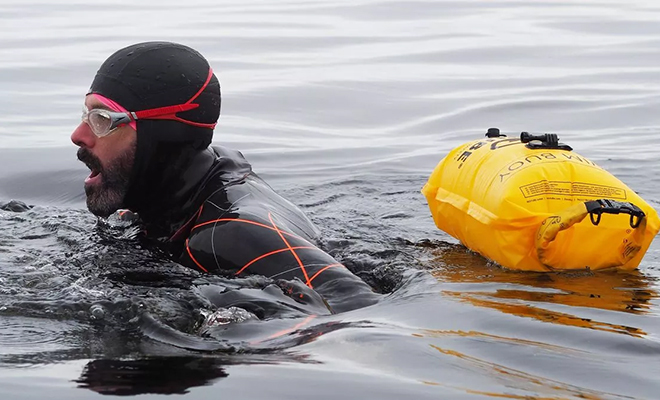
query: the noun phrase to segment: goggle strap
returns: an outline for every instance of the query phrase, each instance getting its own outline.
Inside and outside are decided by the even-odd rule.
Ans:
[[[207,87],[213,75],[213,70],[209,66],[209,72],[206,80],[202,86],[186,103],[177,105],[161,107],[133,112],[127,112],[125,113],[129,118],[131,122],[141,119],[173,120],[193,126],[214,129],[218,123],[200,123],[186,120],[175,115],[178,113],[188,111],[198,108],[199,104],[192,103]],[[119,125],[123,125],[125,124],[122,120]]]
[[[193,104],[187,103],[185,104],[168,106],[144,110],[134,112],[130,113],[132,117],[136,120],[141,119],[157,119],[153,117],[160,117],[164,116],[173,115],[177,113],[191,110],[199,107],[199,104]],[[163,118],[157,118],[160,119],[165,119]]]
[[[174,119],[185,124],[194,126],[198,127],[214,129],[216,127],[217,123],[211,123],[213,124],[205,123],[200,123],[186,120],[179,117],[175,117]]]
[[[168,114],[170,115],[156,116],[149,119],[156,120],[171,120],[180,122],[189,125],[198,127],[214,129],[217,124],[215,123],[212,124],[195,122],[183,119],[173,114]]]
[[[206,80],[202,86],[196,94],[188,100],[185,104],[187,104],[191,103],[205,90],[209,83],[213,75],[213,71],[211,67],[209,67],[209,72]]]

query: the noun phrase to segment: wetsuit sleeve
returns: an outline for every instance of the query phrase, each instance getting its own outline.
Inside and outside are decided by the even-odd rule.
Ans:
[[[374,303],[374,294],[367,284],[328,254],[306,239],[296,234],[284,224],[279,224],[270,214],[268,220],[243,214],[240,218],[223,218],[197,223],[193,229],[185,245],[181,261],[185,265],[204,272],[236,276],[258,274],[274,279],[292,280],[296,278],[328,299],[352,299],[350,308]],[[328,300],[336,305],[340,308],[346,308],[337,302]]]

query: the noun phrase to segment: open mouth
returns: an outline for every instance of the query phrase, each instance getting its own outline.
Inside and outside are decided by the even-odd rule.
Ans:
[[[91,172],[89,176],[85,179],[85,184],[90,184],[95,182],[101,178],[101,172],[98,170],[92,167],[90,167]]]
[[[101,179],[102,175],[100,166],[100,162],[86,149],[80,149],[78,152],[78,159],[86,165],[91,171],[89,176],[85,180],[85,185],[97,183]]]

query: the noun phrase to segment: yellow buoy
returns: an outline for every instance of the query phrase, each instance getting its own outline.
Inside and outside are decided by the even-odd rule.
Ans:
[[[574,152],[553,134],[533,136],[523,131],[520,138],[512,138],[499,135],[499,130],[490,128],[486,138],[467,143],[452,150],[436,167],[422,191],[426,197],[437,227],[459,240],[467,247],[507,268],[519,270],[540,271],[613,268],[632,269],[637,267],[660,228],[660,222],[657,212],[637,194],[618,179],[588,159]]]

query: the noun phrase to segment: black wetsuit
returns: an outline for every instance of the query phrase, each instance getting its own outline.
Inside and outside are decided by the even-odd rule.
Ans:
[[[248,274],[258,274],[275,279],[291,280],[296,278],[323,296],[337,312],[369,305],[376,301],[376,295],[369,286],[317,246],[317,231],[309,219],[294,205],[279,195],[251,170],[251,166],[238,151],[222,147],[211,147],[207,150],[195,154],[187,170],[181,172],[186,179],[184,187],[170,186],[169,211],[158,211],[159,215],[145,211],[140,215],[145,219],[147,236],[158,240],[180,264],[205,272],[244,276]]]

